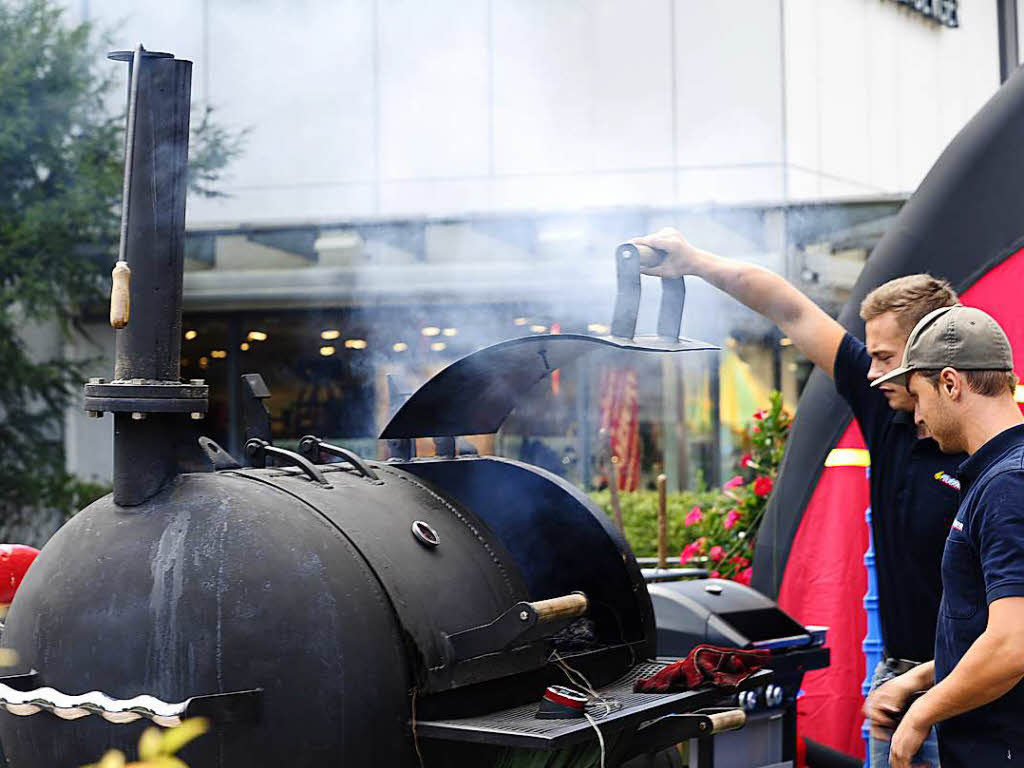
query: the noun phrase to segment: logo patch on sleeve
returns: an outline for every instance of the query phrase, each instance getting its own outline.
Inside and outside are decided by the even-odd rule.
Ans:
[[[952,528],[958,531],[963,532],[963,523],[959,520],[955,519],[952,523]]]
[[[945,472],[939,471],[934,474],[934,478],[940,482],[955,490],[960,491],[961,486],[959,480]]]

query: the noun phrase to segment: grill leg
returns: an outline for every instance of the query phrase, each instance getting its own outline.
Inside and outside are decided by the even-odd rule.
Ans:
[[[693,739],[690,743],[690,764],[689,768],[714,768],[714,741],[713,737],[703,737],[705,738]]]
[[[785,761],[789,760],[796,764],[797,742],[798,735],[797,730],[797,716],[796,703],[794,699],[791,705],[786,708],[784,712],[782,726],[782,754],[781,759]]]

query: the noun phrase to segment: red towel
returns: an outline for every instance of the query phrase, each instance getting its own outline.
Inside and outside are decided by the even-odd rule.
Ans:
[[[742,681],[762,668],[770,657],[770,652],[763,650],[749,651],[731,648],[721,648],[709,645],[699,645],[693,649],[685,659],[672,663],[650,677],[637,680],[634,685],[634,693],[663,693],[671,691],[688,690],[710,685],[727,690],[734,690]]]

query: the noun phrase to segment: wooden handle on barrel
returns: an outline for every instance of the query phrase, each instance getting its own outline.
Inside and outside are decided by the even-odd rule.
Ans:
[[[585,595],[581,593],[573,593],[568,595],[530,603],[531,608],[537,613],[538,621],[543,622],[561,618],[570,618],[579,616],[585,613],[588,607],[588,601]]]
[[[110,313],[109,317],[110,325],[116,329],[123,329],[128,324],[130,311],[130,281],[131,271],[126,261],[118,261],[112,271],[112,284],[110,302]]]
[[[667,568],[667,476],[664,474],[659,474],[657,478],[657,487],[658,497],[657,514],[658,530],[657,534],[658,560],[658,568],[663,569]]]
[[[712,724],[712,734],[716,734],[724,731],[735,730],[744,727],[746,720],[746,714],[741,708],[724,712],[715,713],[708,716]]]

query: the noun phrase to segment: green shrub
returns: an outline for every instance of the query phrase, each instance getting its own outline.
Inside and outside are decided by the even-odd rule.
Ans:
[[[754,414],[747,428],[747,442],[751,450],[738,461],[740,473],[726,481],[720,489],[685,491],[667,496],[667,544],[670,557],[684,564],[700,565],[709,568],[712,576],[733,579],[749,584],[752,574],[753,547],[768,499],[774,486],[792,419],[783,407],[780,393],[772,391],[768,408]],[[657,491],[639,491],[619,494],[625,536],[637,558],[657,555]],[[610,492],[605,490],[590,495],[612,517]]]

